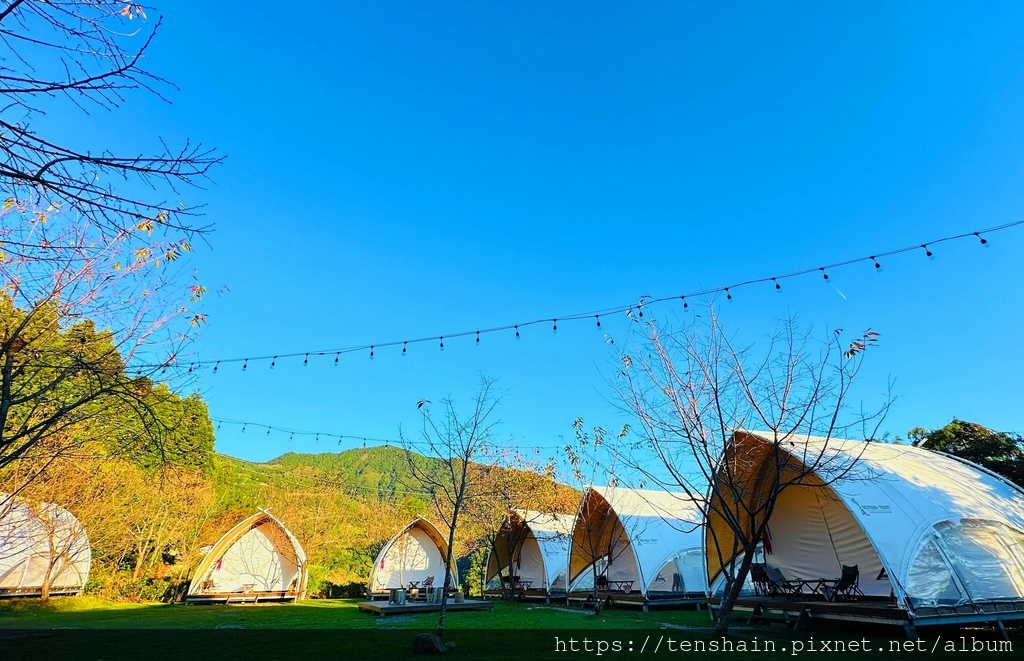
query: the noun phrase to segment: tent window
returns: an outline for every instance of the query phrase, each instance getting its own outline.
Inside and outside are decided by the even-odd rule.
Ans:
[[[966,602],[966,600],[957,586],[951,571],[934,540],[929,540],[918,551],[908,571],[906,592],[914,607],[956,606]]]
[[[1024,565],[1021,561],[1021,535],[1000,523],[984,521],[964,521],[939,525],[937,531],[951,564],[961,579],[972,601],[1000,601],[1024,599]]]

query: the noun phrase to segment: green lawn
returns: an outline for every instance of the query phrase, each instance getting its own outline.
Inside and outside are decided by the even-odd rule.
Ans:
[[[156,659],[315,658],[384,659],[409,657],[414,634],[434,631],[438,617],[430,614],[381,617],[357,611],[355,600],[311,600],[296,604],[209,606],[114,603],[90,597],[57,598],[44,605],[35,600],[0,601],[0,659]],[[621,658],[636,655],[646,643],[644,655],[650,655],[660,640],[659,656],[670,655],[667,639],[709,643],[712,639],[707,611],[681,610],[605,610],[601,616],[566,608],[500,602],[492,612],[450,612],[445,637],[458,645],[450,658],[534,659],[579,656],[556,652],[556,644],[574,637],[580,647],[585,636],[596,653],[598,640],[621,643],[621,652],[606,651],[602,656]],[[835,654],[810,651],[810,640],[861,641],[864,632],[844,630],[817,630],[793,634],[782,628],[748,627],[738,620],[730,638],[732,645],[763,646],[774,643],[776,653],[757,653],[757,658],[793,659],[793,640],[801,640],[806,651],[798,655],[805,659],[833,659]],[[866,644],[873,649],[872,658],[900,658],[921,652],[889,652],[891,641],[905,642],[901,630],[872,631]],[[973,660],[989,656],[972,654]],[[927,638],[929,648],[935,636]]]

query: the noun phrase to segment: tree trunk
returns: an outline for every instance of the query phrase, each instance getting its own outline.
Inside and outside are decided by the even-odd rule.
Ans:
[[[454,540],[456,526],[456,522],[458,517],[458,507],[453,514],[453,515],[448,537],[448,547],[446,555],[446,561],[444,569],[445,573],[439,615],[438,625],[436,633],[439,639],[443,637],[446,612],[447,602],[447,595],[451,585],[451,573],[450,569],[452,565]]]
[[[732,581],[727,581],[720,604],[714,632],[715,636],[727,636],[732,611],[742,589],[756,550],[756,543],[744,550],[739,567],[734,569],[734,575]]]

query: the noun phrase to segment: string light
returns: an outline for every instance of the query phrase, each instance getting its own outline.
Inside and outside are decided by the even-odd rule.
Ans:
[[[601,328],[601,326],[600,315],[595,315],[596,323],[597,328]]]
[[[306,353],[305,356],[303,363],[303,365],[304,367],[308,366],[308,361],[309,353]]]
[[[480,331],[476,331],[476,337],[475,341],[477,346],[479,346],[480,342]]]
[[[277,356],[274,356],[270,365],[271,370],[272,369],[276,366],[276,362]]]
[[[441,351],[444,351],[444,341],[443,343],[444,338],[442,335],[439,339],[439,346]]]
[[[553,326],[552,327],[552,332],[556,334],[558,329],[557,324],[558,319],[553,319],[552,322]]]
[[[374,358],[374,346],[372,345],[371,344],[369,356],[371,360],[372,359]]]
[[[971,237],[975,238],[984,246],[989,245],[989,240],[982,236],[1024,225],[1024,219],[1009,223],[966,233],[948,236],[902,248],[895,249],[866,256],[787,273],[771,275],[689,293],[658,298],[645,298],[639,307],[637,303],[576,314],[542,318],[536,320],[488,328],[389,342],[384,342],[316,352],[304,352],[241,358],[228,358],[215,361],[196,361],[189,364],[194,371],[214,363],[213,373],[217,372],[221,362],[243,362],[243,370],[248,360],[272,360],[275,364],[277,358],[304,356],[304,365],[310,354],[319,355],[334,352],[337,358],[340,354],[366,350],[371,347],[403,346],[402,354],[406,356],[408,344],[438,341],[443,350],[443,338],[476,337],[487,333],[514,330],[516,338],[520,340],[523,327],[551,322],[555,331],[558,320],[572,321],[631,311],[631,309],[678,299],[682,301],[684,309],[688,309],[687,297],[696,297],[724,293],[728,301],[733,299],[733,289],[764,282],[774,283],[777,291],[781,289],[780,280],[799,277],[814,272],[820,272],[825,280],[831,281],[827,271],[863,262],[871,263],[877,271],[882,267],[878,259],[923,249],[929,258],[935,257],[930,246],[945,242]],[[141,365],[137,368],[158,369],[163,367],[163,363]],[[637,316],[642,318],[644,310],[638,309]]]
[[[333,363],[336,368],[339,364],[340,352],[337,352]]]

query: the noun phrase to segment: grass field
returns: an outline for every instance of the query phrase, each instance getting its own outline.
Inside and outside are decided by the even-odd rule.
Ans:
[[[0,659],[117,659],[268,658],[387,659],[411,657],[411,642],[416,633],[434,631],[436,614],[379,617],[357,611],[355,600],[306,601],[299,604],[222,606],[114,603],[90,597],[55,599],[44,605],[34,600],[0,601]],[[557,643],[587,638],[592,651],[584,656],[597,656],[599,639],[609,646],[601,655],[621,658],[641,654],[673,655],[666,640],[712,643],[711,624],[706,611],[664,610],[643,613],[638,610],[606,610],[599,616],[567,608],[501,602],[492,612],[449,613],[445,638],[457,644],[450,658],[534,659],[579,656],[556,651]],[[732,646],[763,649],[774,644],[775,652],[757,652],[757,658],[793,659],[795,640],[804,647],[797,655],[805,659],[835,658],[834,651],[820,651],[821,641],[841,641],[843,647],[871,647],[871,658],[901,658],[921,651],[892,652],[890,646],[906,642],[899,630],[865,632],[848,630],[816,630],[794,634],[781,628],[746,626],[738,620],[730,638]],[[974,660],[997,655],[971,654]],[[925,639],[929,650],[936,636]],[[613,642],[619,641],[620,651],[613,651]]]

